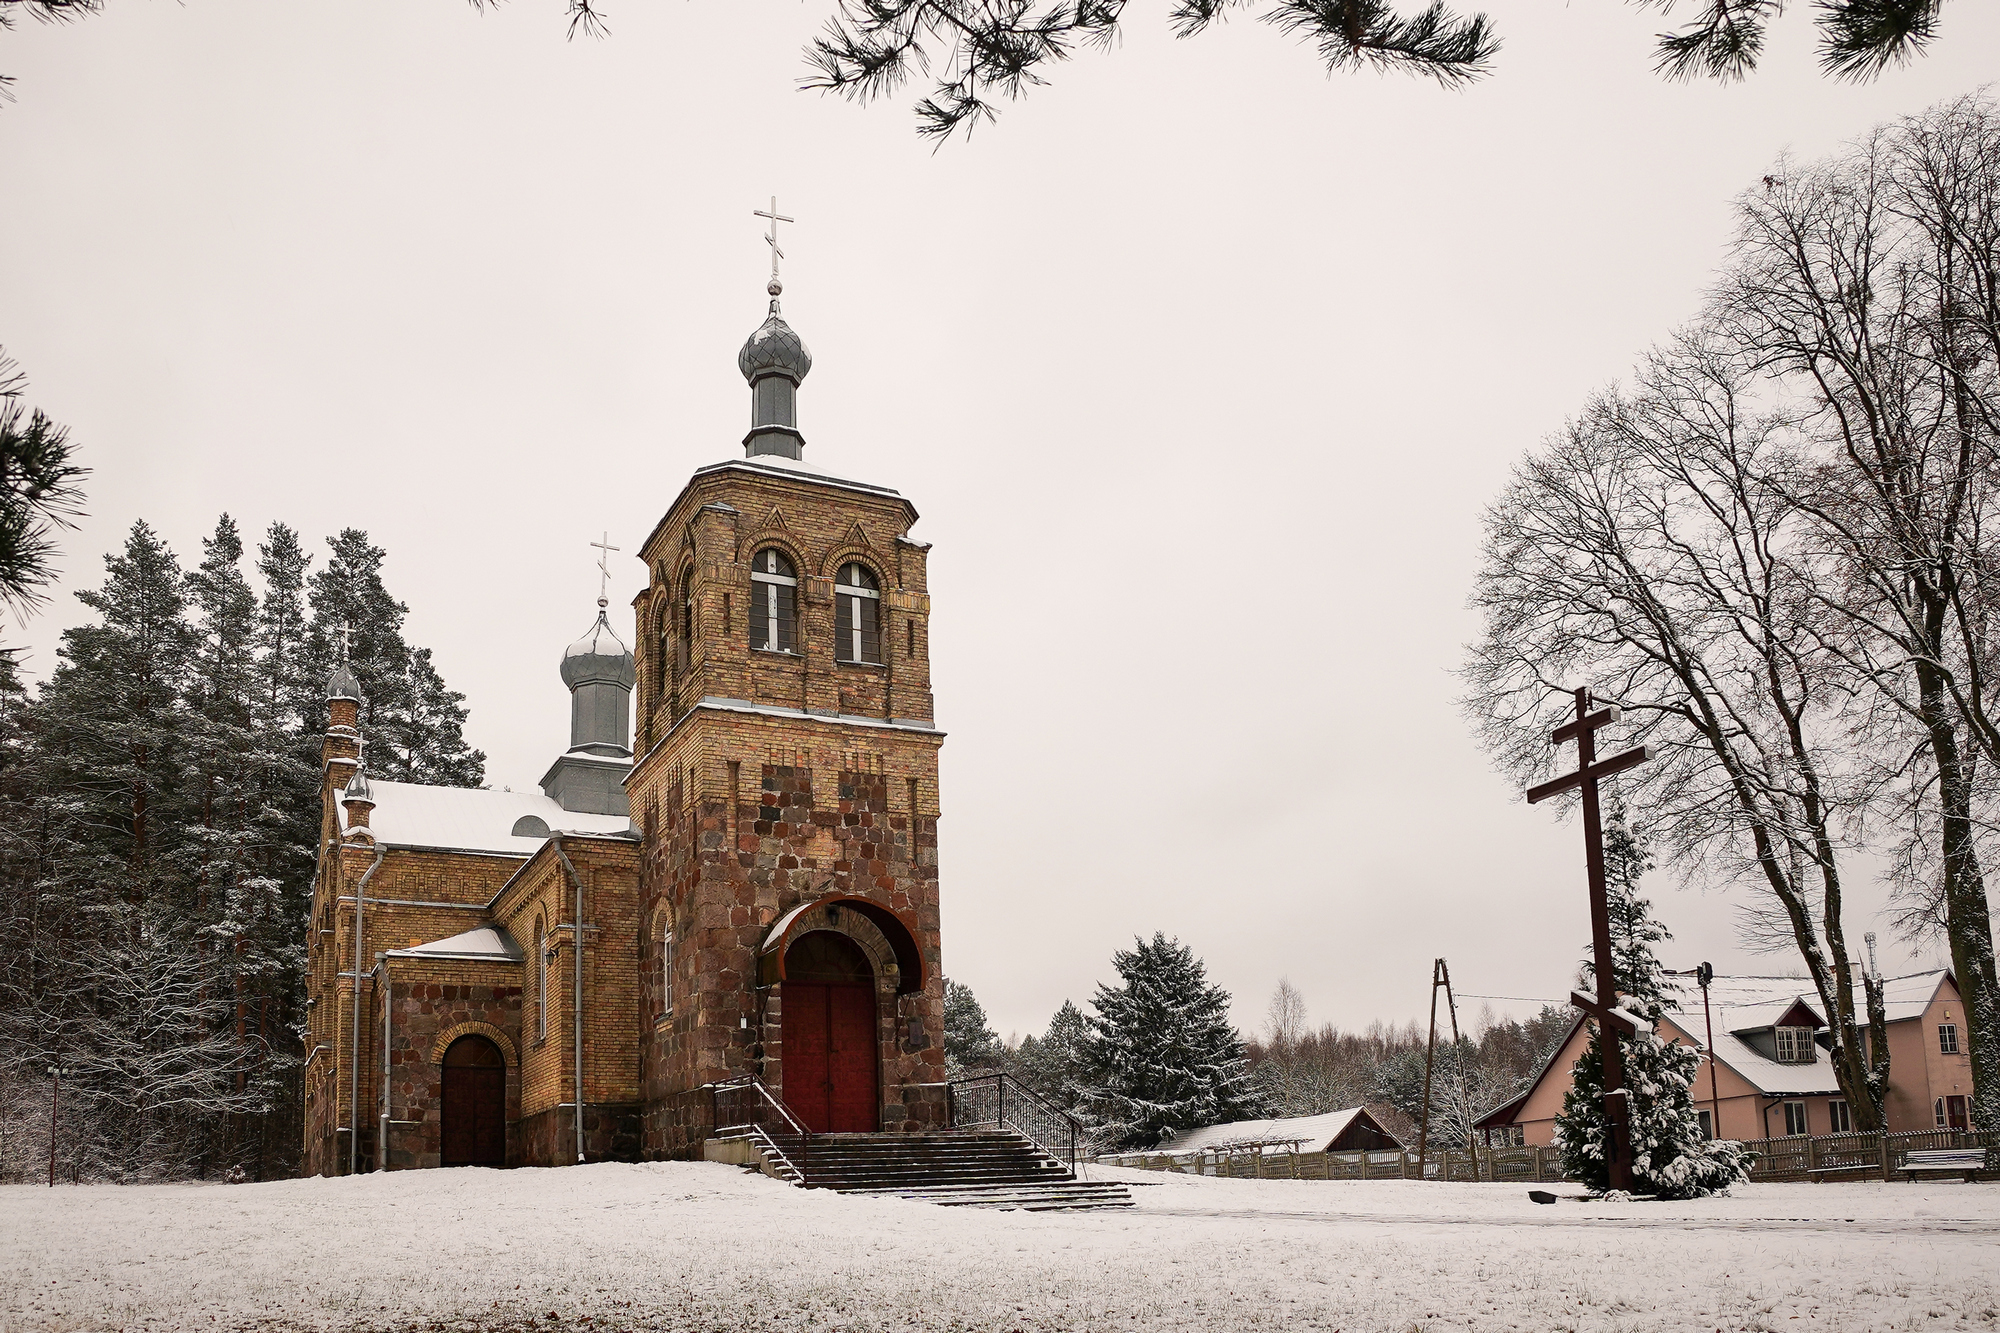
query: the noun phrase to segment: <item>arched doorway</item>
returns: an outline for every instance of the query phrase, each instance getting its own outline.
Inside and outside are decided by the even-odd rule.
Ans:
[[[782,1093],[787,1103],[813,1132],[873,1132],[879,1128],[879,1103],[876,988],[873,971],[863,950],[843,934],[822,930],[805,933],[792,943],[785,955],[785,980],[782,986]]]
[[[444,1055],[442,1077],[440,1165],[504,1167],[506,1158],[505,1065],[501,1051],[490,1039],[479,1035],[466,1035],[453,1042]]]

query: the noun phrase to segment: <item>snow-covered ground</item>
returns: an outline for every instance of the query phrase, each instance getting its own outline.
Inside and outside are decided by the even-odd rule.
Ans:
[[[805,1330],[1280,1330],[1727,1330],[2000,1328],[2000,1184],[1746,1185],[1734,1197],[1681,1204],[1530,1203],[1521,1185],[1216,1180],[1097,1169],[1135,1183],[1136,1209],[1080,1215],[979,1212],[796,1190],[721,1164],[668,1163],[504,1172],[468,1169],[233,1186],[0,1188],[0,1329],[542,1329]]]

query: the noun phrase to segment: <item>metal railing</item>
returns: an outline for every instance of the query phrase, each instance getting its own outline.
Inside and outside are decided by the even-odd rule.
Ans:
[[[951,1126],[958,1129],[990,1125],[1015,1130],[1056,1159],[1065,1162],[1074,1175],[1085,1137],[1080,1122],[1004,1072],[967,1077],[947,1083]]]
[[[743,1137],[758,1140],[764,1150],[776,1156],[791,1168],[801,1186],[808,1186],[813,1133],[756,1075],[747,1075],[711,1085],[713,1135],[717,1138]],[[775,1135],[798,1139],[797,1161],[776,1140]]]

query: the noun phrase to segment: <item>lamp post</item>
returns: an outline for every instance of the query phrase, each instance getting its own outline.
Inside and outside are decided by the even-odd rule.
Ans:
[[[58,1111],[60,1080],[71,1073],[70,1069],[60,1063],[48,1066],[48,1073],[52,1081],[48,1184],[51,1189],[55,1183],[56,1161],[57,1117]]]

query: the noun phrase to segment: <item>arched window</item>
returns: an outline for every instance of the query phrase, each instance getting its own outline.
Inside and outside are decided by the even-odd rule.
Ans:
[[[841,661],[879,663],[881,659],[879,624],[880,584],[873,572],[857,562],[847,562],[840,567],[835,587],[837,624],[836,658]]]
[[[757,553],[752,564],[753,598],[750,620],[750,646],[754,649],[791,653],[796,652],[797,600],[797,579],[791,562],[775,548],[767,548]]]
[[[675,940],[670,917],[663,915],[663,926],[661,934],[661,999],[659,1009],[661,1018],[672,1015],[674,996]]]
[[[534,987],[535,1031],[537,1041],[545,1040],[547,1035],[546,999],[547,995],[547,942],[544,919],[538,915],[535,927]]]
[[[697,618],[697,609],[693,566],[689,566],[684,572],[682,578],[681,623],[680,627],[685,662],[691,662],[693,658]]]

